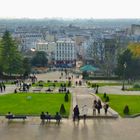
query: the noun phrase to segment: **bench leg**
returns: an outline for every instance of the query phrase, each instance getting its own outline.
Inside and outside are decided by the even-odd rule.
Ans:
[[[46,123],[50,123],[50,118],[49,120],[48,118]]]
[[[56,120],[56,122],[59,126],[60,123],[60,120]]]
[[[11,121],[10,117],[8,120],[9,121]]]
[[[46,120],[42,119],[41,124],[44,125],[45,121]]]

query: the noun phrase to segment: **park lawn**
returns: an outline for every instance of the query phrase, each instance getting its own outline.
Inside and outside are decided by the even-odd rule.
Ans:
[[[134,87],[126,89],[128,91],[140,91],[140,88],[132,88]]]
[[[89,87],[93,87],[91,86],[95,84],[98,85],[100,86],[98,87],[103,86],[121,86],[123,84],[121,83],[108,83],[104,82],[106,83],[92,83],[88,84]]]
[[[59,112],[61,104],[64,104],[65,110],[66,108],[66,114],[63,116],[68,116],[70,111],[71,98],[71,94],[67,94],[69,95],[69,102],[65,102],[64,99],[65,94],[55,93],[51,94],[39,93],[20,93],[18,94],[13,94],[1,95],[0,98],[0,115],[4,115],[8,112],[10,111],[11,112],[14,114],[34,115],[41,115],[39,114],[43,111],[45,112],[49,111],[48,112],[53,115],[57,112]]]
[[[116,111],[122,116],[126,116],[125,115],[123,112],[125,105],[128,105],[129,109],[130,110],[129,115],[134,115],[140,113],[140,96],[138,95],[116,95],[108,94],[107,97],[108,95],[110,100],[109,102],[109,106]],[[103,101],[104,101],[103,94],[98,94],[99,96],[102,100]]]
[[[35,86],[33,87],[40,85],[38,84],[43,84],[43,87],[50,87],[54,85],[55,83],[55,87],[60,87],[62,83],[63,84],[66,84],[66,87],[68,87],[68,81],[64,82],[51,82],[39,83],[39,82],[32,85],[33,86]]]

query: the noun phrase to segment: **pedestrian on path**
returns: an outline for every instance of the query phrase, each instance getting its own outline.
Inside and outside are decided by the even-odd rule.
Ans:
[[[77,87],[78,82],[76,81],[75,83]]]
[[[0,85],[0,92],[3,92],[3,88],[1,82]]]
[[[43,112],[41,112],[40,117],[41,121],[42,119],[42,124],[46,123],[45,122],[45,113]]]
[[[100,114],[100,110],[102,107],[101,101],[98,99],[96,106],[98,113],[99,114]]]
[[[95,100],[94,99],[93,104],[92,108],[93,106],[93,115],[96,115],[96,112],[97,100]]]
[[[6,87],[4,83],[2,81],[3,91],[5,91]]]
[[[63,72],[61,72],[61,77],[63,77]]]
[[[79,110],[79,109],[78,105],[76,105],[73,110],[74,114],[73,119],[74,122],[77,117],[78,121],[80,120],[79,113],[80,115]]]
[[[82,85],[82,81],[80,79],[79,84],[80,87]]]
[[[109,107],[108,103],[105,103],[103,107],[104,107],[105,115],[106,115]]]

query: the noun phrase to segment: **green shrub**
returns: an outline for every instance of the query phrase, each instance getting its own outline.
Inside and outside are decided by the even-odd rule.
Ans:
[[[120,80],[120,78],[116,76],[115,77],[111,77],[101,76],[93,76],[95,77],[90,76],[86,77],[85,75],[84,79],[89,80]]]
[[[130,114],[129,113],[129,108],[127,104],[124,108],[123,113],[126,115]]]
[[[140,88],[140,84],[134,84],[133,88]]]
[[[66,112],[66,108],[65,110],[64,104],[61,104],[60,110],[60,114],[65,114]]]
[[[109,102],[110,98],[109,100],[109,96],[106,96],[105,101],[105,102]]]
[[[42,80],[39,80],[38,83],[46,83]]]
[[[68,82],[68,87],[71,87],[71,81]]]
[[[65,102],[68,102],[69,100],[68,93],[66,93],[64,97]]]
[[[84,79],[88,78],[89,74],[85,71],[82,73],[83,79]]]
[[[105,99],[107,96],[105,92],[103,96]]]
[[[89,85],[90,87],[91,83],[87,81],[86,81],[87,85]]]

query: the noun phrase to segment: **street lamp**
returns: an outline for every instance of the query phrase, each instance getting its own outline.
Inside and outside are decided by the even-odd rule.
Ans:
[[[122,90],[126,89],[125,88],[124,86],[125,80],[125,71],[127,66],[126,61],[123,65],[123,77]]]

